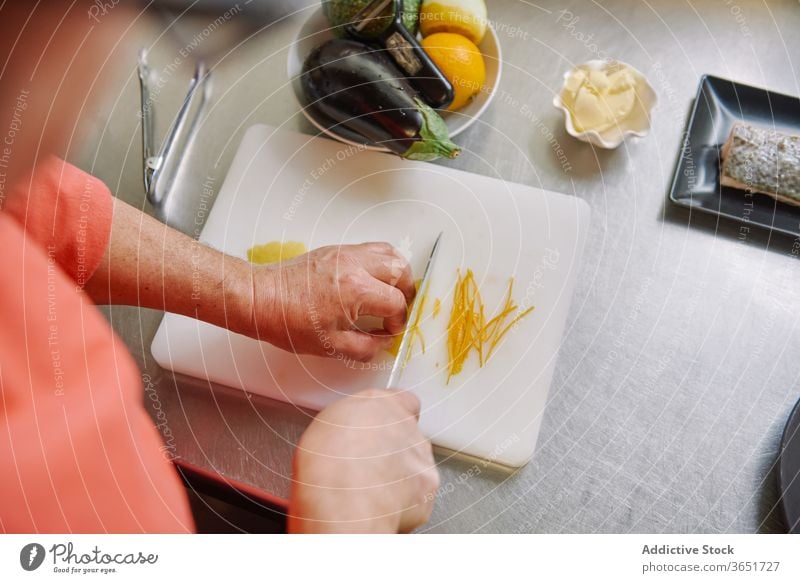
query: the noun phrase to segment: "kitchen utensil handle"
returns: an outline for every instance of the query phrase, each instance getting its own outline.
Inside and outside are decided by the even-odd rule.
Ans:
[[[418,42],[400,22],[395,22],[384,38],[385,47],[401,69],[407,76],[409,81],[414,88],[418,90],[426,102],[434,108],[445,108],[452,103],[454,96],[453,86],[427,54]]]
[[[143,49],[139,51],[138,72],[140,81],[144,182],[148,200],[156,210],[156,215],[161,218],[167,196],[171,189],[180,163],[198,128],[198,124],[210,95],[210,75],[202,61],[198,62],[183,103],[157,153],[155,151],[154,118],[154,102],[150,88],[152,76],[147,60],[147,51]]]

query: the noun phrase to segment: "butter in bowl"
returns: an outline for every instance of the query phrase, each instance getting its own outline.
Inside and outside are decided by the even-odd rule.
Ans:
[[[618,147],[627,136],[645,137],[650,131],[651,111],[657,101],[656,93],[647,80],[639,71],[629,65],[618,61],[592,60],[566,72],[561,90],[554,98],[553,105],[564,112],[567,132],[575,138],[602,148],[611,149]]]

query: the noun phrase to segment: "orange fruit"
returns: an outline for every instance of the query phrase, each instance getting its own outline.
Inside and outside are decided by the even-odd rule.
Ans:
[[[452,111],[460,109],[470,102],[480,91],[484,84],[486,75],[484,61],[479,49],[472,41],[458,34],[452,33],[435,33],[424,38],[421,42],[423,48],[453,86],[454,90],[454,99],[448,109]]]

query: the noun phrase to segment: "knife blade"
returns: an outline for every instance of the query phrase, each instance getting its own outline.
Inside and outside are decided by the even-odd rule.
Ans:
[[[433,244],[420,284],[418,291],[407,318],[407,325],[414,322],[422,305],[421,298],[425,297],[429,283],[429,279],[432,272],[432,267],[436,259],[443,234],[443,232],[440,232]],[[391,388],[397,385],[406,366],[406,357],[411,345],[412,334],[410,336],[408,326],[403,334],[399,348],[387,383],[386,388]]]

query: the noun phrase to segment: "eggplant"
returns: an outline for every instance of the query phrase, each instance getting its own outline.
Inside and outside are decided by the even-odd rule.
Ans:
[[[424,102],[395,65],[382,53],[361,42],[337,38],[326,42],[315,48],[305,60],[301,77],[301,83],[307,107],[343,126],[405,158],[416,160],[433,160],[440,157],[455,158],[461,150],[449,139],[447,126],[439,114]]]

